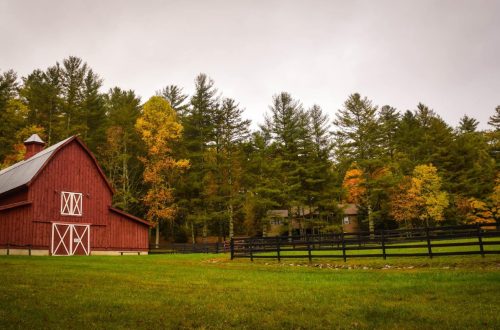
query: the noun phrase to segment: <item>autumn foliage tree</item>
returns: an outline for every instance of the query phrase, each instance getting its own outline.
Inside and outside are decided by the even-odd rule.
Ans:
[[[447,193],[441,190],[441,179],[437,172],[437,168],[431,164],[427,165],[419,165],[414,168],[412,176],[408,182],[403,182],[392,197],[392,215],[397,221],[402,222],[422,221],[428,226],[431,221],[440,222],[444,220],[444,211],[449,203]]]
[[[156,225],[156,243],[157,247],[159,243],[160,224],[164,221],[173,222],[176,210],[173,184],[177,176],[189,167],[189,161],[184,159],[178,160],[174,159],[172,155],[172,144],[181,138],[182,130],[182,125],[178,122],[176,114],[168,102],[163,98],[155,95],[144,104],[142,114],[137,120],[135,125],[147,150],[147,156],[141,159],[144,164],[144,172],[143,176],[145,183],[149,184],[149,189],[143,199],[147,207],[147,219]]]

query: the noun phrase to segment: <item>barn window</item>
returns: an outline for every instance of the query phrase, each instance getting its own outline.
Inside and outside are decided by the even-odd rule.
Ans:
[[[61,215],[73,215],[82,216],[82,193],[68,192],[61,192]]]
[[[350,224],[350,220],[348,216],[345,216],[343,220],[343,223],[346,224]]]

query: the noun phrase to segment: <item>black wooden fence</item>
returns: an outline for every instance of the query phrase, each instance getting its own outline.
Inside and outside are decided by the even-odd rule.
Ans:
[[[218,243],[198,243],[194,244],[190,243],[176,243],[160,244],[159,246],[153,245],[155,244],[150,245],[149,252],[151,254],[163,254],[186,253],[222,253],[231,251],[229,250],[230,245],[229,243],[222,242]]]
[[[284,258],[306,258],[310,261],[314,258],[341,258],[345,261],[349,258],[374,257],[406,257],[425,256],[429,257],[449,255],[500,254],[500,236],[499,223],[491,225],[470,225],[390,230],[379,230],[372,233],[362,231],[354,233],[345,233],[339,234],[271,237],[261,238],[246,237],[233,239],[230,244],[231,258],[248,258],[252,260],[256,258],[272,258],[280,260]]]

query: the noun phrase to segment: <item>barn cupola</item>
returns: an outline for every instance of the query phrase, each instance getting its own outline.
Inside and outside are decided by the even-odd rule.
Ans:
[[[37,134],[33,134],[26,140],[24,142],[26,149],[25,157],[24,158],[25,160],[31,157],[44,149],[45,143]]]

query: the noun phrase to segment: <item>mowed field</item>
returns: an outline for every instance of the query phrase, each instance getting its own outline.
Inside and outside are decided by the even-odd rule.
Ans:
[[[385,329],[496,329],[500,328],[500,256],[481,256],[389,259],[352,259],[347,261],[317,259],[310,263],[303,260],[287,260],[280,263],[274,260],[240,260],[230,261],[228,255],[163,255],[108,257],[38,257],[0,256],[0,329],[81,328],[146,328],[179,329],[186,328],[215,329],[336,329],[378,328]]]

